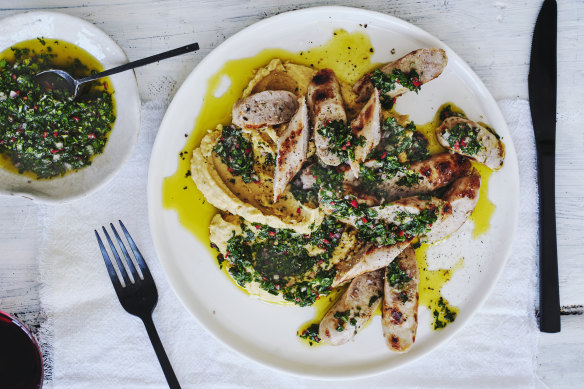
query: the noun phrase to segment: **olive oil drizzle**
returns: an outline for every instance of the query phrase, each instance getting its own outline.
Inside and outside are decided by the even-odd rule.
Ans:
[[[447,310],[457,315],[459,312],[459,308],[453,306],[442,296],[441,289],[452,277],[455,272],[463,267],[463,258],[460,258],[451,268],[447,269],[429,270],[427,259],[427,251],[431,245],[423,244],[415,250],[420,275],[419,292],[419,305],[427,307],[430,311],[433,318],[432,328],[436,330],[444,327],[436,328],[436,322],[444,323],[445,326],[452,321],[444,317]]]
[[[278,58],[318,69],[328,67],[333,69],[339,79],[352,84],[364,74],[379,65],[369,61],[374,51],[368,36],[360,31],[349,33],[343,30],[336,30],[328,42],[322,45],[308,50],[295,53],[279,49],[266,49],[252,57],[228,61],[208,80],[206,93],[193,129],[190,134],[185,134],[186,142],[179,155],[177,170],[173,175],[164,179],[162,189],[164,209],[173,209],[177,212],[180,223],[197,237],[206,246],[213,257],[218,253],[210,247],[208,227],[213,216],[217,213],[217,209],[208,203],[190,176],[190,162],[193,149],[198,146],[207,130],[215,128],[219,124],[228,125],[231,121],[231,108],[254,75],[255,70],[268,64],[271,59]],[[464,266],[462,257],[451,269],[429,271],[426,259],[426,252],[429,246],[424,244],[415,250],[420,270],[420,303],[432,311],[438,309],[438,302],[441,298],[452,312],[458,313],[458,308],[452,306],[442,297],[440,292],[443,285],[450,280],[454,272]],[[482,182],[479,202],[471,218],[476,225],[472,235],[475,239],[488,230],[490,219],[495,207],[487,198],[489,178],[492,172],[488,168],[474,164],[481,175]],[[319,322],[344,291],[342,287],[319,299],[311,306],[314,310],[314,318],[300,326],[298,335],[312,324]],[[462,111],[450,102],[438,108],[435,119],[416,128],[428,138],[430,155],[447,151],[436,140],[434,130],[440,124],[439,113],[445,105],[450,104],[454,111]],[[230,83],[226,92],[219,96],[215,96],[217,89],[223,84],[226,77]],[[298,338],[302,342],[313,347],[318,344],[310,340]],[[392,109],[391,114],[403,120],[408,119]],[[379,306],[373,316],[382,314]],[[228,275],[225,265],[222,270]],[[246,292],[234,282],[237,288]]]
[[[346,289],[346,286],[337,288],[330,293],[326,296],[320,298],[311,306],[314,311],[314,317],[310,320],[300,326],[298,332],[297,330],[297,335],[300,335],[312,325],[320,323],[328,311],[336,302],[342,295]],[[322,343],[318,343],[311,340],[307,338],[299,338],[298,339],[307,345],[313,347],[317,346],[322,345]]]
[[[375,66],[369,61],[374,52],[368,36],[362,32],[349,33],[338,29],[327,43],[307,50],[295,53],[280,49],[266,49],[252,57],[228,61],[207,81],[207,90],[193,129],[187,136],[185,145],[179,154],[177,171],[173,175],[164,179],[162,188],[163,208],[173,209],[177,212],[180,223],[197,237],[210,251],[215,258],[216,254],[210,247],[208,227],[212,218],[218,211],[207,202],[190,176],[190,162],[193,149],[199,145],[202,138],[209,129],[214,129],[218,124],[227,125],[231,124],[231,108],[254,75],[257,69],[267,65],[273,57],[318,69],[328,67],[332,68],[339,79],[352,84],[367,70]],[[215,96],[216,91],[225,83],[225,79],[229,80],[229,87],[221,96]]]

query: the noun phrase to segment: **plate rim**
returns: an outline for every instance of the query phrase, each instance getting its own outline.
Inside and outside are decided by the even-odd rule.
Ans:
[[[159,237],[154,234],[156,219],[155,210],[152,203],[156,197],[154,190],[161,191],[160,186],[155,186],[154,179],[152,173],[155,162],[153,157],[161,146],[161,130],[170,119],[168,113],[185,92],[184,86],[194,77],[198,68],[203,67],[222,49],[241,36],[267,25],[292,16],[318,12],[352,13],[354,18],[362,16],[373,18],[386,24],[396,24],[422,35],[425,39],[455,55],[462,67],[483,93],[483,99],[492,106],[500,120],[505,126],[507,133],[510,133],[505,119],[495,99],[479,77],[463,59],[447,45],[430,33],[415,25],[392,15],[366,9],[344,6],[317,6],[284,12],[258,21],[232,35],[209,53],[191,72],[183,82],[167,108],[152,149],[148,172],[147,196],[148,204],[148,218],[155,251],[161,263],[165,274],[175,294],[189,313],[205,330],[221,343],[238,354],[261,365],[283,373],[299,377],[310,378],[329,381],[364,378],[384,373],[414,361],[427,355],[449,340],[464,327],[477,312],[491,294],[507,263],[518,225],[519,185],[518,162],[513,140],[510,136],[505,145],[507,151],[512,151],[506,155],[507,163],[511,163],[517,172],[512,183],[514,191],[511,236],[507,245],[503,250],[505,254],[499,268],[490,274],[488,289],[478,300],[470,314],[461,319],[457,320],[457,328],[440,337],[424,352],[409,358],[403,358],[388,366],[343,374],[315,374],[297,371],[272,363],[267,359],[261,359],[247,353],[242,349],[229,343],[198,317],[186,301],[186,297],[181,294],[181,288],[173,274],[171,261],[162,255],[163,242],[159,241]]]
[[[131,108],[135,109],[136,121],[136,130],[126,151],[116,167],[100,177],[99,181],[96,185],[78,193],[59,196],[50,195],[43,192],[38,192],[4,189],[0,188],[0,195],[5,196],[17,196],[41,203],[52,204],[59,204],[69,202],[86,197],[92,194],[103,187],[113,179],[126,163],[133,152],[137,143],[140,131],[141,123],[141,101],[135,71],[132,69],[133,78],[130,87],[136,99],[128,103],[136,106],[133,107],[126,107],[127,112]],[[42,20],[52,16],[75,24],[82,28],[85,28],[99,36],[98,40],[104,42],[118,50],[122,57],[125,63],[129,62],[129,58],[121,46],[108,34],[100,28],[92,23],[82,18],[65,13],[52,11],[26,11],[10,15],[0,19],[0,25],[16,21],[30,21],[31,19],[38,18]],[[65,177],[56,177],[51,180],[57,180]],[[116,121],[110,133],[116,128]],[[119,103],[116,103],[116,112],[118,112],[118,107]],[[73,171],[66,176],[77,173]],[[86,51],[85,47],[77,46]],[[5,48],[0,48],[1,52]],[[91,165],[86,167],[90,169]]]

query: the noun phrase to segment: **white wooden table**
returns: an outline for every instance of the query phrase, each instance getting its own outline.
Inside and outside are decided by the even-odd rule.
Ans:
[[[470,0],[464,1],[436,0],[306,1],[238,0],[208,1],[167,0],[163,1],[141,0],[0,0],[0,18],[22,12],[34,10],[49,10],[71,14],[94,23],[117,41],[131,59],[136,59],[196,41],[202,46],[198,55],[185,56],[136,70],[142,100],[170,99],[189,73],[204,56],[228,37],[259,20],[285,11],[319,5],[347,5],[379,11],[399,17],[424,29],[442,40],[466,60],[484,82],[496,99],[515,97],[527,99],[527,78],[532,29],[541,4],[541,0]],[[537,358],[538,377],[551,388],[581,388],[584,381],[584,368],[580,357],[584,349],[584,260],[584,141],[584,32],[584,3],[580,0],[560,0],[558,6],[558,81],[557,172],[556,179],[558,246],[561,298],[564,313],[561,334],[545,334],[541,336]],[[44,319],[39,300],[38,265],[36,256],[42,230],[37,205],[23,198],[0,197],[0,309],[18,316],[29,326],[34,327]]]

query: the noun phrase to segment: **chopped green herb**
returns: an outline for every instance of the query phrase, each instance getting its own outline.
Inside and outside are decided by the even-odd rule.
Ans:
[[[396,118],[389,116],[382,124],[382,133],[384,138],[384,142],[387,146],[391,155],[399,155],[400,153],[405,152],[409,161],[413,162],[428,159],[429,155],[428,147],[429,143],[423,134],[416,130],[414,122],[409,122],[405,127],[398,124]]]
[[[476,155],[480,151],[482,147],[481,143],[477,140],[478,130],[465,123],[459,123],[443,132],[444,137],[450,146],[456,150],[460,150],[465,154],[472,156]]]
[[[248,283],[253,281],[258,282],[261,288],[274,295],[282,294],[284,299],[301,306],[311,305],[321,295],[329,294],[335,273],[334,267],[328,265],[333,252],[340,240],[344,227],[333,218],[325,218],[321,225],[311,234],[301,234],[285,229],[276,229],[260,224],[241,223],[242,233],[233,235],[228,241],[225,255],[221,260],[226,260],[231,264],[229,272],[238,284],[243,287]],[[310,254],[307,248],[319,248],[318,254]],[[314,273],[314,276],[304,279],[306,274]]]
[[[250,141],[244,137],[242,131],[233,126],[223,127],[221,136],[213,150],[221,158],[222,162],[226,164],[230,173],[240,176],[245,183],[258,181],[259,179],[254,170],[254,154],[252,145]]]
[[[329,150],[334,154],[339,157],[342,162],[346,162],[348,157],[351,160],[355,160],[355,156],[354,152],[356,147],[364,144],[365,140],[362,136],[358,138],[353,133],[350,126],[340,121],[333,121],[317,129],[319,134],[328,139],[329,143]]]
[[[368,307],[372,307],[375,302],[382,296],[376,295],[375,295],[371,297],[368,304]]]
[[[342,184],[344,173],[339,167],[323,166],[317,158],[310,166],[310,173],[316,181],[310,189],[303,189],[302,184],[300,180],[293,180],[293,184],[291,186],[291,192],[295,198],[305,204],[318,204],[318,194],[321,188],[324,188],[335,191],[339,190]]]
[[[399,85],[417,93],[420,89],[421,83],[418,74],[413,70],[407,73],[405,73],[398,69],[394,69],[391,74],[387,74],[376,68],[372,73],[370,77],[371,82],[380,93],[381,104],[387,109],[391,108],[395,102],[395,100],[386,95],[395,89]]]
[[[0,60],[0,149],[0,153],[8,155],[19,173],[32,172],[40,179],[52,178],[90,165],[94,156],[102,153],[115,118],[111,91],[105,90],[100,82],[95,82],[83,93],[74,99],[68,91],[59,89],[44,90],[33,78],[38,72],[54,67],[52,54],[38,54],[27,48],[12,48],[15,58],[14,62],[10,63],[5,59]],[[77,59],[73,64],[63,69],[77,76],[90,74],[90,70]],[[42,44],[47,44],[42,38],[38,38]]]
[[[377,212],[373,209],[363,204],[359,204],[353,196],[347,196],[340,198],[330,191],[322,190],[320,194],[322,202],[334,210],[333,216],[341,218],[355,217],[355,222],[358,232],[357,236],[360,241],[373,243],[379,246],[386,246],[405,241],[421,235],[428,231],[430,227],[437,219],[437,209],[432,207],[423,210],[418,214],[414,214],[403,212],[400,218],[396,221],[401,220],[401,223],[386,223],[382,220],[377,219]]]
[[[310,340],[312,342],[319,343],[321,342],[321,338],[319,336],[319,325],[315,323],[314,323],[309,326],[309,327],[302,331],[298,336],[301,338]],[[312,343],[309,344],[312,345]]]
[[[411,277],[399,266],[398,260],[393,260],[386,268],[386,278],[391,286],[401,291],[407,282],[411,281]],[[400,298],[402,302],[406,302],[408,299],[408,295],[403,290],[400,294]]]
[[[451,106],[450,104],[446,106],[440,111],[439,117],[441,122],[450,117],[458,117],[467,118],[464,114],[459,112],[453,111]]]
[[[341,332],[345,330],[345,326],[344,328],[345,323],[349,322],[349,320],[350,310],[347,310],[343,312],[339,311],[334,313],[336,314],[333,315],[336,320],[337,318],[337,326],[336,328],[337,332]]]
[[[438,302],[438,306],[439,310],[435,309],[433,313],[434,320],[433,325],[434,330],[440,329],[446,327],[447,325],[455,320],[457,315],[456,312],[450,309],[447,302],[445,302],[441,296]]]

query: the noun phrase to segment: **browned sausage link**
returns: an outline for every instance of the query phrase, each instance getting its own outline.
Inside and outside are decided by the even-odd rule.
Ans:
[[[341,297],[327,313],[319,325],[319,336],[325,341],[333,345],[339,345],[345,343],[354,337],[370,318],[380,303],[383,290],[383,282],[384,268],[379,270],[362,275],[354,279]]]
[[[241,128],[257,128],[268,125],[277,125],[289,121],[296,111],[298,107],[297,96],[290,92],[281,90],[279,91],[267,90],[249,96],[243,99],[238,100],[232,109],[232,120],[233,124]]]
[[[319,134],[318,130],[330,122],[337,121],[346,123],[346,115],[345,111],[339,83],[333,71],[330,69],[325,68],[316,73],[308,87],[307,94],[307,102],[311,118],[311,122],[314,130],[314,136],[317,154],[325,164],[335,166],[339,165],[341,161],[338,156],[329,150],[329,140],[325,137]]]
[[[424,84],[436,78],[441,74],[447,63],[447,57],[444,50],[435,48],[425,48],[412,51],[396,61],[390,62],[379,69],[386,74],[391,74],[394,69],[398,69],[408,74],[413,69],[419,76],[419,81]],[[373,91],[374,87],[370,81],[371,73],[369,73],[364,76],[354,85],[353,90],[357,95],[356,102],[366,102]],[[388,94],[391,97],[395,97],[407,92],[407,88],[398,86]]]
[[[413,344],[416,336],[418,321],[418,304],[419,294],[418,290],[419,280],[419,273],[415,253],[411,246],[402,252],[386,270],[384,285],[384,299],[382,309],[382,326],[387,345],[392,351],[403,352],[408,350]],[[403,272],[407,281],[397,282],[390,276],[396,272]]]
[[[299,107],[296,113],[292,118],[278,139],[278,153],[276,161],[276,167],[274,175],[273,192],[273,201],[276,202],[290,181],[298,172],[306,160],[310,132],[309,130],[308,115],[304,97],[299,100]]]
[[[415,162],[410,165],[410,169],[418,173],[429,184],[428,189],[430,191],[438,189],[450,183],[455,179],[463,175],[470,170],[471,166],[470,162],[465,158],[459,155],[447,153],[441,153],[433,156],[426,160]]]
[[[437,221],[433,224],[430,230],[426,235],[426,239],[431,243],[442,239],[455,232],[464,224],[471,214],[477,204],[479,197],[481,181],[480,175],[475,171],[471,171],[470,175],[459,178],[454,182],[449,190],[443,195],[443,199],[446,205],[440,210]]]

